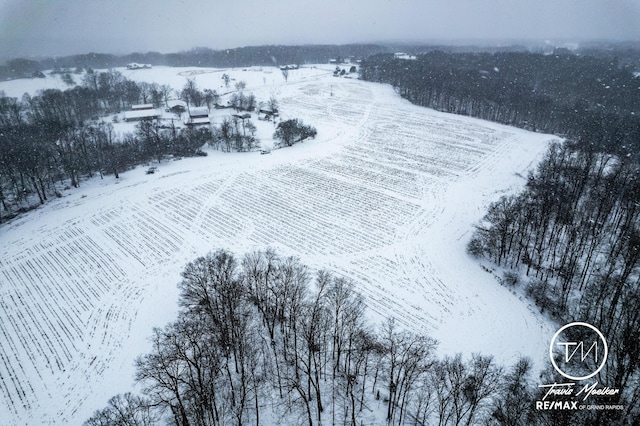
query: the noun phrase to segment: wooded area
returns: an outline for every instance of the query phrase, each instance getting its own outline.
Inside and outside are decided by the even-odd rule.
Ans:
[[[634,67],[620,64],[617,59],[581,56],[564,51],[550,55],[523,52],[481,53],[463,53],[455,54],[436,51],[417,56],[416,60],[396,59],[393,55],[383,54],[370,57],[361,65],[360,76],[366,80],[391,84],[399,94],[414,103],[441,111],[471,116],[536,131],[563,135],[572,139],[578,138],[602,151],[633,157],[637,161],[640,155],[640,80],[634,73]]]
[[[207,155],[201,149],[205,144],[224,152],[253,150],[259,148],[260,142],[256,135],[256,127],[247,111],[254,111],[258,103],[253,93],[244,93],[245,83],[238,81],[228,103],[237,113],[223,118],[219,125],[193,126],[181,126],[182,120],[178,117],[169,124],[156,119],[144,119],[137,124],[133,133],[115,133],[113,124],[102,117],[128,110],[135,104],[148,104],[156,108],[163,108],[169,100],[179,98],[192,107],[206,107],[206,113],[217,106],[221,98],[215,90],[199,88],[193,79],[187,79],[182,90],[175,90],[167,85],[143,82],[137,83],[127,79],[117,70],[98,72],[90,69],[85,72],[80,70],[81,83],[65,90],[53,89],[40,90],[33,96],[25,94],[22,99],[7,97],[0,90],[0,224],[47,201],[51,197],[60,196],[63,188],[78,187],[83,179],[95,176],[114,175],[117,179],[120,173],[138,165],[170,158]],[[295,118],[275,130],[274,139],[286,146],[317,134],[315,128],[304,125]],[[278,101],[272,97],[266,103],[272,113],[277,113]]]
[[[535,410],[534,400],[540,400],[544,393],[533,379],[531,360],[523,358],[506,368],[496,363],[491,356],[477,354],[438,358],[434,353],[438,342],[428,336],[401,330],[391,318],[380,324],[372,324],[365,315],[365,301],[355,290],[352,282],[323,269],[314,273],[295,257],[281,257],[271,249],[249,253],[239,259],[226,250],[218,250],[187,264],[181,276],[178,319],[161,329],[154,329],[151,339],[153,351],[138,358],[136,381],[142,386],[143,396],[128,394],[114,396],[106,407],[97,411],[85,424],[89,426],[126,425],[149,425],[164,421],[177,425],[316,424],[360,425],[383,410],[388,424],[437,425],[501,424],[505,425],[624,424],[635,415],[637,395],[629,392],[615,399],[590,396],[590,403],[625,404],[626,411],[555,413]],[[557,379],[550,368],[544,375],[552,382]],[[638,358],[622,358],[627,366]],[[630,389],[627,375],[621,385]]]
[[[383,404],[389,424],[425,424],[434,420],[439,424],[474,424],[492,417],[510,421],[527,418],[529,410],[515,412],[509,402],[526,392],[531,365],[525,358],[507,373],[489,357],[478,354],[464,360],[461,355],[439,359],[433,354],[438,342],[430,337],[400,330],[392,318],[378,327],[366,320],[364,302],[350,281],[322,269],[314,274],[295,257],[282,257],[270,249],[246,254],[241,260],[222,249],[188,263],[182,274],[183,279],[179,286],[181,311],[176,321],[152,333],[153,351],[137,359],[137,380],[144,388],[144,396],[119,395],[111,399],[107,407],[96,412],[86,425],[152,424],[168,417],[175,425],[286,424],[363,424],[375,406]],[[507,399],[494,398],[497,393]]]
[[[43,203],[52,196],[57,196],[64,187],[79,186],[82,178],[97,175],[112,174],[117,178],[121,172],[152,160],[161,160],[165,155],[188,156],[199,155],[202,145],[212,140],[211,131],[205,128],[161,129],[158,121],[142,120],[132,134],[116,135],[111,122],[101,121],[99,117],[129,109],[133,104],[149,102],[156,107],[164,104],[174,91],[166,85],[133,82],[125,78],[118,71],[98,72],[89,69],[83,76],[81,84],[65,90],[51,89],[42,90],[33,96],[25,94],[21,100],[0,95],[0,223],[34,206],[32,199],[36,194],[39,203]]]
[[[366,61],[361,72],[363,78],[392,84],[400,94],[413,102],[440,110],[478,117],[533,130],[565,135],[565,143],[552,145],[535,172],[526,177],[526,188],[519,194],[504,196],[490,206],[468,247],[469,253],[488,259],[504,272],[503,284],[513,286],[522,285],[541,310],[559,323],[583,321],[595,326],[612,342],[609,361],[598,376],[599,382],[622,390],[620,401],[626,407],[625,416],[605,420],[602,412],[574,415],[548,415],[553,424],[632,424],[640,418],[640,258],[640,96],[640,79],[631,67],[610,59],[575,55],[568,52],[546,55],[525,53],[459,54],[432,52],[411,61],[380,55]],[[548,383],[565,381],[550,375]]]
[[[599,376],[600,382],[622,389],[627,409],[638,419],[640,339],[640,246],[639,171],[636,163],[614,155],[589,151],[566,144],[552,146],[535,173],[528,176],[525,190],[520,194],[503,197],[491,206],[469,245],[470,253],[487,258],[506,270],[504,282],[508,285],[522,285],[543,313],[547,313],[560,323],[582,321],[593,325],[602,331],[610,345],[608,362]]]

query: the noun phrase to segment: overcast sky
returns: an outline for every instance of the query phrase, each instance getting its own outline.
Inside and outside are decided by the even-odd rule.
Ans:
[[[199,46],[217,49],[266,44],[341,44],[359,42],[510,39],[559,40],[590,40],[595,39],[640,40],[640,0],[275,0],[0,0],[0,57],[27,56],[55,56],[89,52],[124,53],[154,51],[175,52]]]

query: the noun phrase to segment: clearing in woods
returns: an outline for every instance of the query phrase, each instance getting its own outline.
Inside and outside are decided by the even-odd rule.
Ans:
[[[511,363],[520,355],[530,355],[537,364],[543,358],[551,328],[529,305],[503,287],[466,254],[465,247],[474,224],[482,217],[489,202],[525,184],[522,177],[536,162],[551,137],[476,120],[439,113],[412,105],[398,97],[390,87],[351,79],[332,78],[329,72],[316,69],[292,72],[286,85],[276,71],[254,72],[246,89],[265,101],[273,93],[280,101],[283,118],[300,118],[318,129],[317,139],[260,156],[259,152],[231,154],[209,151],[209,157],[161,163],[155,173],[147,176],[143,167],[124,173],[117,183],[112,176],[83,183],[82,187],[0,228],[0,409],[4,420],[18,424],[79,424],[104,405],[110,396],[132,389],[134,357],[146,351],[152,326],[162,326],[175,316],[179,275],[185,263],[213,249],[225,247],[239,254],[272,245],[283,255],[297,254],[305,264],[352,278],[365,298],[375,323],[390,315],[412,330],[426,332],[439,339],[441,353],[493,353],[499,362]],[[142,74],[160,83],[183,81],[185,69],[165,68]],[[197,75],[220,76],[216,72]]]

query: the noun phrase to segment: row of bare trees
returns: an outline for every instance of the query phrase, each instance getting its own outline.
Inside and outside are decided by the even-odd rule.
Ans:
[[[640,412],[638,401],[640,397],[640,343],[640,167],[625,157],[597,152],[567,143],[552,145],[536,171],[528,176],[526,187],[522,193],[503,197],[491,206],[469,245],[471,253],[489,258],[497,265],[529,277],[527,292],[542,309],[561,321],[586,321],[601,330],[612,344],[610,360],[600,376],[601,382],[622,389],[621,399],[625,404],[629,416]]]
[[[60,196],[62,188],[79,186],[82,178],[112,173],[117,179],[120,172],[153,160],[160,161],[167,155],[180,156],[204,155],[201,149],[204,144],[226,151],[250,151],[260,146],[255,127],[247,115],[225,118],[220,126],[177,129],[172,123],[169,127],[156,120],[144,120],[137,124],[135,131],[129,134],[117,134],[112,125],[96,119],[101,116],[126,109],[135,103],[151,103],[155,106],[164,105],[174,92],[169,86],[128,80],[118,71],[96,72],[89,69],[83,76],[81,85],[63,91],[56,89],[41,90],[34,96],[25,94],[21,100],[5,96],[0,91],[0,223],[47,200],[53,196]],[[192,106],[206,105],[210,107],[218,103],[219,97],[215,91],[199,89],[194,79],[188,79],[179,95]],[[255,105],[255,97],[242,95],[243,108],[249,101]],[[277,108],[277,102],[272,98],[269,102]]]
[[[224,117],[219,126],[215,127],[214,131],[215,136],[210,145],[216,149],[220,149],[225,152],[230,152],[234,150],[238,152],[251,151],[260,146],[260,142],[256,135],[257,128],[250,118],[250,114],[240,115],[236,115],[228,117]]]
[[[162,421],[177,425],[316,424],[358,425],[386,419],[387,424],[473,425],[491,421],[513,425],[535,424],[529,380],[531,363],[523,358],[507,373],[489,357],[476,354],[465,360],[461,355],[439,359],[435,354],[437,343],[434,339],[401,329],[392,318],[376,329],[367,318],[364,301],[350,281],[323,270],[314,273],[295,257],[282,257],[268,249],[249,253],[240,260],[228,251],[218,250],[188,264],[182,274],[179,303],[181,308],[178,318],[167,326],[153,330],[151,352],[138,358],[136,380],[144,391],[144,397],[128,394],[114,396],[106,407],[95,412],[85,425],[147,425]]]
[[[117,135],[112,124],[102,122],[91,124],[64,125],[59,122],[39,123],[27,123],[0,128],[0,223],[36,205],[45,203],[49,198],[61,195],[62,188],[78,187],[82,179],[100,175],[110,174],[118,178],[120,173],[137,165],[153,160],[161,160],[165,155],[188,156],[199,155],[204,144],[213,142],[214,134],[209,128],[162,129],[157,121],[143,121],[137,124],[134,134]]]

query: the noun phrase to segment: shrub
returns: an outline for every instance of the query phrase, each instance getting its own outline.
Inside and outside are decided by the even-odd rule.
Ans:
[[[317,130],[313,127],[305,124],[300,119],[289,119],[278,124],[276,131],[273,135],[273,138],[279,141],[281,145],[288,146],[292,146],[294,143],[302,141],[308,138],[315,138],[317,134]]]
[[[471,239],[467,245],[467,253],[475,257],[481,257],[483,256],[485,251],[483,242],[478,238],[476,237],[472,239]]]
[[[512,271],[505,271],[503,275],[503,282],[508,285],[513,287],[517,285],[519,281],[519,276],[516,272]]]

